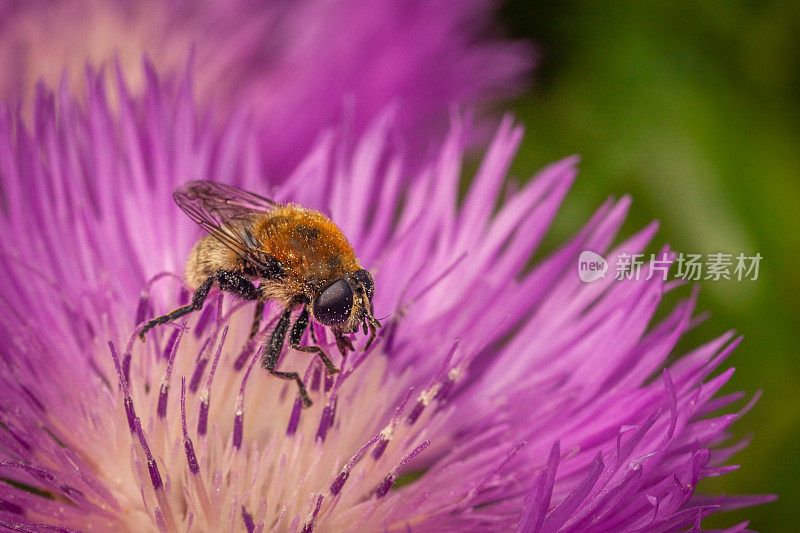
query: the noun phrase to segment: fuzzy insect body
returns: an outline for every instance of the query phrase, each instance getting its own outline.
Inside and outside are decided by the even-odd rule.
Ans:
[[[262,279],[260,287],[266,299],[273,299],[285,307],[293,306],[298,294],[311,296],[347,274],[362,269],[351,245],[336,225],[322,213],[293,204],[273,208],[269,213],[254,213],[251,219],[238,222],[229,226],[228,230],[240,234],[243,240],[252,238],[251,245],[255,253],[274,258],[283,267],[283,275],[278,279]],[[188,258],[184,276],[187,283],[192,289],[197,289],[214,271],[232,269],[256,281],[258,274],[253,275],[250,262],[213,235],[207,235],[198,241]]]
[[[337,226],[321,212],[293,204],[282,204],[232,186],[209,181],[191,181],[177,189],[173,195],[178,206],[209,234],[200,239],[189,254],[184,275],[187,284],[195,291],[191,303],[146,323],[139,332],[142,340],[149,329],[200,309],[214,284],[243,299],[258,301],[250,338],[257,333],[265,302],[272,299],[285,308],[266,345],[263,367],[275,376],[296,381],[305,406],[312,404],[298,373],[276,371],[289,325],[292,310],[302,308],[289,333],[291,348],[318,355],[331,374],[339,371],[318,345],[300,346],[301,339],[311,319],[331,329],[343,356],[354,347],[345,335],[356,332],[361,327],[371,334],[367,346],[371,343],[380,324],[373,316],[374,283],[369,272],[362,268],[352,247]]]

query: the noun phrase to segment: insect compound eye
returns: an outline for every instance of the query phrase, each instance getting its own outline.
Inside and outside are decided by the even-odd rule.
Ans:
[[[317,296],[313,303],[313,314],[316,320],[325,325],[330,326],[343,323],[347,321],[350,315],[353,305],[354,299],[353,291],[348,283],[345,279],[340,279],[324,289],[322,293]]]
[[[360,269],[352,273],[352,277],[363,285],[366,291],[367,296],[371,303],[373,299],[374,293],[374,283],[373,279],[371,275],[366,269]]]

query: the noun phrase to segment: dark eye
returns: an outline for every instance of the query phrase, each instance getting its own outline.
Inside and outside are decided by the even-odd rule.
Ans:
[[[364,269],[361,269],[353,272],[352,277],[363,285],[366,291],[369,300],[372,301],[374,294],[374,283],[372,277],[368,271]]]
[[[350,315],[353,305],[353,292],[346,280],[341,279],[326,287],[323,291],[313,302],[313,314],[316,320],[325,325],[330,326],[346,322]]]

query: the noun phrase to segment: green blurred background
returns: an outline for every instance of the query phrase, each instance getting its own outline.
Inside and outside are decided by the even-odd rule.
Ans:
[[[712,316],[681,344],[686,350],[733,327],[746,338],[727,362],[738,370],[723,392],[765,390],[754,409],[733,427],[736,438],[753,434],[753,443],[734,458],[741,470],[702,482],[701,490],[731,494],[778,493],[778,502],[715,516],[703,521],[704,528],[726,526],[749,519],[751,528],[762,531],[792,531],[800,529],[800,482],[800,364],[798,360],[800,341],[800,162],[800,3],[736,1],[660,1],[590,2],[505,0],[499,16],[514,37],[528,38],[537,43],[541,59],[532,91],[511,105],[528,130],[513,173],[522,177],[556,159],[576,152],[582,155],[581,174],[551,234],[551,243],[558,243],[579,227],[608,195],[632,194],[634,202],[625,233],[629,234],[657,217],[662,225],[655,244],[670,243],[675,250],[690,253],[760,253],[763,257],[758,281],[702,282],[698,310],[711,310]]]

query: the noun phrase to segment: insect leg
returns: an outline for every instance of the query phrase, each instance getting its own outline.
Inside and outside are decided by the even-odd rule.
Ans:
[[[266,352],[262,360],[262,364],[269,373],[279,378],[289,380],[293,380],[297,383],[299,390],[299,394],[305,408],[313,404],[304,385],[301,378],[297,372],[284,372],[275,370],[278,364],[285,340],[290,318],[290,309],[285,309],[271,335],[268,343]]]
[[[294,323],[290,335],[290,346],[294,349],[306,353],[317,353],[325,366],[329,374],[335,374],[340,371],[329,358],[320,346],[316,345],[308,346],[302,346],[299,344],[303,334],[309,325],[309,312],[307,307],[303,307],[302,311]]]
[[[174,310],[168,314],[152,319],[143,326],[139,333],[140,340],[144,341],[146,333],[155,326],[175,320],[192,312],[201,309],[215,281],[217,282],[221,290],[230,292],[246,300],[255,300],[259,298],[259,293],[256,287],[245,277],[235,272],[221,270],[214,273],[202,283],[194,293],[191,303]]]
[[[356,351],[350,339],[339,332],[334,333],[337,345],[342,357],[346,357],[347,351]]]
[[[256,305],[254,317],[249,336],[248,341],[253,339],[253,338],[257,333],[260,328],[260,323],[263,315],[263,311],[265,306],[265,302],[260,299]]]

